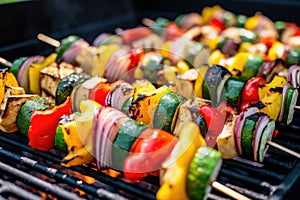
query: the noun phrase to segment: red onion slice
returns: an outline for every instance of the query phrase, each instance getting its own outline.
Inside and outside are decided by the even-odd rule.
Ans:
[[[82,51],[86,50],[89,46],[89,45],[84,39],[80,39],[75,42],[64,52],[62,56],[59,60],[58,62],[60,62],[64,61],[73,65],[75,65],[77,64],[76,59],[76,57],[80,55],[82,52]]]
[[[299,87],[299,83],[297,81],[297,76],[300,70],[300,66],[298,66],[298,67],[292,70],[292,74],[291,81],[293,87],[296,88],[297,88],[298,85]]]
[[[258,123],[257,121],[256,127],[254,132],[253,143],[253,147],[254,161],[258,161],[258,153],[260,141],[261,136],[270,119],[267,115],[264,115],[260,117]]]
[[[43,62],[45,58],[44,56],[36,55],[38,56],[34,56],[30,57],[23,63],[18,72],[18,75],[17,79],[21,87],[23,87],[26,92],[29,92],[29,78],[30,80],[29,73],[29,67],[33,64],[39,64]]]
[[[92,45],[97,47],[100,42],[108,38],[109,37],[114,36],[112,34],[106,33],[102,33],[96,37],[93,42]]]
[[[111,158],[112,154],[112,148],[113,142],[117,134],[120,127],[120,125],[123,121],[124,120],[129,118],[123,113],[113,108],[109,107],[102,107],[99,112],[97,116],[98,116],[97,121],[95,132],[94,141],[95,146],[94,147],[94,154],[96,158],[97,162],[97,167],[100,169],[107,168],[111,166],[112,164]]]
[[[100,156],[101,141],[100,137],[101,137],[99,122],[99,119],[102,111],[104,107],[100,107],[97,113],[96,111],[94,117],[95,117],[94,122],[94,126],[93,124],[94,130],[94,143],[93,141],[94,148],[93,148],[95,159],[96,157],[96,163],[99,169],[100,165],[100,161],[101,155]]]
[[[288,79],[286,79],[292,83],[293,81],[292,82],[293,78],[293,74],[292,76],[293,72],[294,71],[298,68],[300,68],[300,66],[298,65],[293,65],[289,68],[288,73]]]
[[[119,84],[108,94],[109,98],[109,102],[106,103],[111,103],[108,105],[119,110],[121,110],[122,109],[124,104],[126,103],[129,98],[133,96],[134,92],[134,90],[132,86],[128,83],[124,82]]]
[[[111,108],[111,111],[105,116],[104,114],[103,118],[105,118],[105,123],[103,128],[102,137],[103,140],[100,142],[102,143],[101,148],[101,153],[103,162],[102,162],[105,166],[110,167],[112,166],[112,158],[111,160],[112,152],[112,148],[113,142],[115,138],[116,137],[120,127],[118,125],[121,123],[118,123],[119,120],[128,118],[125,114],[115,109]]]
[[[125,76],[126,76],[127,70],[130,63],[130,53],[129,51],[124,49],[121,49],[117,51],[110,57],[108,62],[106,66],[106,74],[105,72],[106,77],[110,83],[114,82],[120,79]]]
[[[272,138],[275,127],[275,122],[273,120],[269,120],[268,124],[267,125],[264,129],[262,133],[259,141],[259,145],[257,153],[258,153],[257,156],[258,162],[263,162],[264,158],[269,146],[267,143],[268,140],[269,142]]]
[[[259,109],[256,107],[250,107],[252,108],[248,108],[247,110],[240,113],[237,118],[234,130],[235,142],[236,148],[239,155],[242,155],[241,139],[241,135],[245,120],[248,116],[252,115],[259,112]]]
[[[290,83],[291,82],[287,82],[284,86],[283,88],[282,97],[282,102],[280,111],[278,119],[278,122],[282,122],[284,114],[285,106],[285,101],[287,93],[287,90],[292,87]]]

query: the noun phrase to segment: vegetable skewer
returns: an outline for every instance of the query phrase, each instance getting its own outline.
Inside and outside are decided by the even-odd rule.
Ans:
[[[294,156],[296,154],[298,154],[294,152]],[[278,146],[277,145],[277,147],[278,147]],[[283,150],[284,150],[284,149],[283,148]]]

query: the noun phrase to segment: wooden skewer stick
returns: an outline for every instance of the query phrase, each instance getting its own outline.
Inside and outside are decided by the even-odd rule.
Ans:
[[[11,67],[12,65],[12,63],[1,57],[0,58],[0,63],[8,67]]]
[[[156,22],[151,19],[147,18],[143,18],[142,20],[142,24],[146,25],[144,26],[152,27],[154,24]]]
[[[251,200],[251,199],[237,192],[222,184],[218,182],[214,181],[212,184],[212,187],[217,190],[235,199],[240,200]]]
[[[41,33],[40,32],[37,36],[38,39],[52,46],[56,47],[56,48],[60,46],[60,42],[57,40]]]
[[[300,108],[300,106],[296,106],[293,108],[299,110]]]
[[[121,28],[116,28],[115,30],[116,34],[119,34],[120,35],[124,30]]]
[[[267,142],[269,145],[279,149],[288,153],[298,158],[298,159],[300,158],[300,154],[294,151],[287,148],[276,143],[271,141],[267,141]]]

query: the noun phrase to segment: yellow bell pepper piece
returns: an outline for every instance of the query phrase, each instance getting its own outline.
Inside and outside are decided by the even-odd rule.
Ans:
[[[179,73],[179,69],[177,67],[173,66],[165,66],[164,69],[164,74],[163,72],[164,77],[167,82],[171,82],[175,83],[177,78],[176,75],[177,77],[177,73]]]
[[[244,42],[242,43],[241,44],[239,50],[239,52],[247,52],[250,46],[252,46],[252,43],[248,42]]]
[[[237,54],[236,54],[233,61],[232,65],[228,66],[228,70],[231,71],[233,71],[235,69],[241,72],[243,72],[245,63],[246,63],[250,54],[251,53],[245,52],[241,52]]]
[[[133,100],[137,99],[140,94],[144,94],[148,92],[156,90],[155,86],[149,81],[145,80],[138,80],[132,84],[132,86],[135,90],[133,98]]]
[[[92,154],[93,142],[93,133],[92,135],[93,128],[94,116],[96,109],[100,107],[101,105],[93,101],[89,100],[85,100],[80,103],[80,107],[81,115],[77,117],[72,121],[62,125],[62,131],[64,135],[64,139],[66,143],[68,150],[68,155],[64,159],[65,162],[61,164],[68,167],[70,166],[85,164],[92,161],[94,158]]]
[[[272,60],[276,60],[275,59],[282,56],[284,52],[284,44],[278,41],[276,42],[275,42],[269,50],[268,53],[268,58]]]
[[[159,200],[174,199],[183,200],[188,199],[186,192],[186,181],[188,170],[189,165],[196,152],[199,147],[206,145],[205,141],[201,135],[199,128],[195,123],[190,121],[182,129],[179,134],[179,140],[170,156],[167,160],[163,165],[167,170],[162,178],[162,184],[155,197]]]
[[[216,49],[218,44],[220,40],[220,36],[215,36],[217,37],[209,38],[208,40],[208,44],[207,42],[208,47],[212,50]]]
[[[258,91],[259,93],[259,99],[262,99],[266,97],[270,91],[271,88],[279,87],[283,87],[285,84],[286,83],[286,79],[283,77],[276,75],[271,82],[266,84],[262,87],[259,87]]]
[[[249,17],[246,21],[245,24],[245,28],[249,30],[253,30],[257,25],[260,18],[260,16],[258,15],[254,15],[253,17]]]
[[[172,43],[172,41],[168,41],[164,43],[163,44],[159,50],[159,53],[164,57],[169,57],[170,55],[170,50]]]
[[[134,79],[138,80],[143,79],[143,70],[139,67],[141,66],[137,66],[134,71]]]
[[[5,92],[5,87],[4,80],[2,79],[0,79],[0,102],[1,104],[4,98]]]
[[[17,81],[14,75],[9,71],[4,71],[6,72],[0,72],[0,104],[1,104],[4,98],[5,94],[5,86],[17,87],[19,86]]]
[[[177,64],[177,68],[179,73],[181,74],[189,70],[189,67],[187,63],[183,61],[179,61]]]
[[[276,75],[270,83],[266,84],[262,87],[259,87],[259,97],[261,101],[265,106],[264,108],[260,109],[260,111],[266,114],[272,119],[276,121],[279,115],[281,107],[282,101],[282,92],[280,91],[276,91],[275,87],[281,87],[283,88],[286,83],[287,82],[285,78],[280,76]]]
[[[58,54],[53,53],[49,55],[42,63],[38,64],[32,64],[29,68],[29,91],[34,94],[40,94],[40,71],[47,66],[55,62],[57,55]]]
[[[214,64],[219,64],[221,59],[225,58],[225,56],[220,50],[216,50],[212,52],[210,56],[208,61],[208,65],[210,66]]]
[[[167,86],[165,85],[153,91],[149,91],[145,93],[139,93],[144,95],[144,97],[136,102],[136,108],[134,112],[134,116],[135,120],[139,122],[143,122],[143,123],[151,126],[152,128],[153,126],[152,122],[153,120],[154,114],[160,100],[166,93],[171,91],[171,89]]]
[[[19,87],[18,81],[17,80],[15,76],[9,71],[5,72],[4,78],[4,82],[6,86]]]
[[[103,76],[105,72],[106,66],[109,60],[113,53],[114,53],[121,48],[117,45],[113,44],[109,45],[103,45],[98,47],[96,55],[93,58],[94,65],[94,69],[92,71],[91,75],[94,76],[98,75],[99,77],[103,77]]]
[[[279,115],[281,107],[282,101],[282,93],[280,92],[270,91],[266,97],[261,100],[261,101],[265,106],[264,108],[260,109],[260,112],[267,114],[269,117],[275,121],[276,121]]]
[[[220,6],[216,5],[217,6],[209,7],[205,7],[202,11],[202,19],[204,20],[202,20],[204,24],[208,22],[213,16],[217,11],[223,9]]]
[[[197,97],[203,98],[202,91],[202,86],[205,78],[206,72],[207,74],[208,66],[206,65],[203,66],[198,69],[198,76],[195,82],[194,89],[196,96]]]

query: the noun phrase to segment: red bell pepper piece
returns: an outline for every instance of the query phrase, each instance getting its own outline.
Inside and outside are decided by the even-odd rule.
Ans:
[[[276,38],[272,37],[266,37],[264,38],[259,42],[264,44],[269,48],[278,40]]]
[[[222,104],[219,105],[221,106],[215,109],[213,106],[207,104],[200,107],[199,111],[202,116],[203,116],[205,121],[207,125],[207,133],[205,137],[205,138],[207,145],[207,146],[212,147],[212,148],[216,146],[216,140],[219,134],[222,132],[226,119],[227,116],[230,111],[226,112],[227,109],[222,108],[225,106]]]
[[[149,129],[144,130],[141,134],[138,139],[136,139],[131,148],[129,156],[125,159],[124,164],[124,176],[128,179],[134,181],[138,181],[146,177],[150,173],[155,174],[160,167],[162,163],[166,158],[170,154],[178,140],[177,137],[163,130],[155,129]]]
[[[176,23],[170,22],[172,23],[169,23],[164,32],[164,36],[166,41],[172,41],[182,36],[183,34],[184,36],[185,30],[179,28]]]
[[[29,142],[29,146],[30,146],[35,149],[43,151],[48,151],[54,148],[54,141],[57,125],[58,127],[59,120],[61,116],[65,114],[69,115],[72,113],[71,108],[72,106],[70,97],[68,97],[66,101],[62,104],[53,108],[42,111],[33,111],[28,132]]]
[[[277,137],[277,136],[279,132],[277,129],[274,129],[273,136],[272,135],[273,138]]]
[[[105,105],[106,98],[109,92],[113,90],[117,83],[120,83],[117,81],[111,84],[109,83],[102,83],[104,82],[99,83],[94,89],[93,88],[89,95],[89,99],[95,101],[101,105]]]
[[[130,63],[128,67],[128,71],[129,71],[137,67],[139,62],[140,62],[140,61],[144,54],[144,52],[143,48],[137,47],[139,48],[134,48],[131,50],[130,59]]]
[[[212,18],[209,23],[209,25],[213,26],[219,29],[220,31],[225,30],[226,27],[224,23],[219,20],[215,18]]]
[[[127,79],[124,79],[128,82],[131,83],[135,81],[134,74],[135,70],[139,63],[141,59],[144,55],[144,51],[143,48],[139,47],[132,49],[130,55],[130,63],[127,70],[128,71],[127,75]]]
[[[258,89],[260,85],[262,85],[266,83],[266,80],[261,76],[256,76],[247,81],[242,90],[240,102],[240,110],[243,111],[248,108],[251,103],[255,103],[260,102]]]
[[[148,28],[146,27],[138,27],[136,28],[128,29],[121,33],[122,37],[122,40],[123,44],[127,45],[131,45],[134,41],[141,39],[150,35],[154,33]]]

